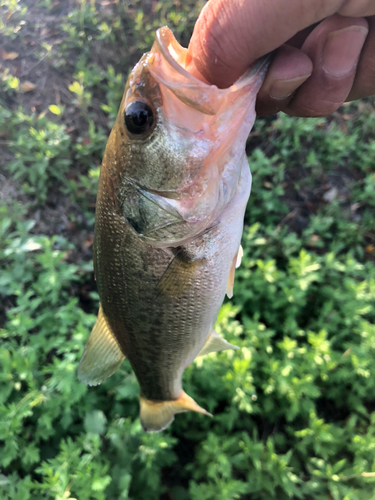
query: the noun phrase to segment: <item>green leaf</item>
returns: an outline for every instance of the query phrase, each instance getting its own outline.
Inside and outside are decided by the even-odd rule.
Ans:
[[[86,431],[95,434],[102,434],[105,432],[107,420],[104,414],[101,410],[93,410],[86,414],[84,422],[85,427]]]
[[[52,104],[54,105],[50,105],[48,109],[54,114],[56,115],[60,115],[61,113],[61,108],[59,106]]]
[[[10,480],[7,478],[8,477],[2,474],[0,474],[0,486],[4,486],[10,483]]]

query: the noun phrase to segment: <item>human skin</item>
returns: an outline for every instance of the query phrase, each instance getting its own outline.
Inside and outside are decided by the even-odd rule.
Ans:
[[[229,87],[261,56],[277,49],[266,78],[258,95],[257,112],[260,116],[282,111],[293,116],[325,116],[335,111],[343,102],[375,94],[375,0],[210,0],[205,6],[197,20],[188,50],[187,69],[197,77],[221,88]]]

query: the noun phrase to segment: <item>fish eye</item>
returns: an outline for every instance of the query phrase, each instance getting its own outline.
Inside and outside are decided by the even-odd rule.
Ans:
[[[150,106],[143,102],[139,101],[133,101],[126,107],[125,112],[125,123],[126,127],[131,134],[135,135],[139,135],[143,134],[149,130],[152,126],[154,122],[154,115],[153,111]]]

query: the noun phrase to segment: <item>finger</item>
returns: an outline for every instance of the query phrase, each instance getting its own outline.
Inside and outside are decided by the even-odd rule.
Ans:
[[[375,16],[374,16],[367,19],[369,26],[369,33],[361,53],[353,86],[346,100],[354,100],[363,97],[375,94]]]
[[[306,54],[296,48],[284,44],[278,51],[271,64],[264,82],[257,96],[257,113],[259,116],[276,113],[282,110],[288,105],[293,93],[311,74],[313,70],[313,66],[312,62]]]
[[[349,0],[344,1],[341,7],[337,12],[341,15],[351,17],[362,17],[375,15],[375,0]]]
[[[250,1],[238,0],[210,0],[203,9],[196,23],[188,51],[189,72],[202,75],[206,80],[223,88],[229,86],[241,76],[257,58],[279,47],[300,31],[312,25],[333,14],[342,8],[345,15],[351,5],[354,10],[359,3],[361,11],[369,10],[367,15],[371,15],[371,10],[375,8],[375,0],[355,0],[326,0],[322,1],[312,0],[290,0],[286,1],[276,0],[254,0]]]
[[[301,49],[313,61],[313,72],[311,76],[297,91],[285,111],[289,114],[297,116],[322,116],[332,113],[346,100],[354,81],[358,60],[368,32],[368,22],[363,18],[350,18],[334,15],[320,23],[307,38]]]

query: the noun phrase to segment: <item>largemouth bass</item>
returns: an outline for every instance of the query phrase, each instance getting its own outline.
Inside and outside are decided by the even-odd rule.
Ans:
[[[150,52],[144,55],[129,76],[119,111],[104,154],[97,197],[94,251],[94,265],[100,300],[99,315],[86,345],[79,367],[79,379],[90,386],[99,384],[116,371],[124,359],[128,358],[140,385],[140,417],[143,428],[148,431],[161,431],[172,421],[176,413],[190,410],[210,415],[182,390],[181,378],[186,367],[199,355],[234,347],[212,330],[226,292],[231,298],[235,267],[239,265],[244,213],[251,186],[251,176],[245,152],[245,143],[255,118],[255,99],[265,75],[268,62],[260,60],[235,84],[224,91],[202,82],[191,75],[184,69],[187,50],[180,46],[169,29],[165,27],[157,31],[155,42]]]

